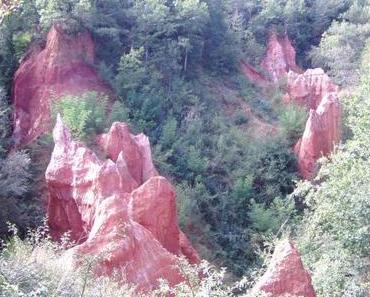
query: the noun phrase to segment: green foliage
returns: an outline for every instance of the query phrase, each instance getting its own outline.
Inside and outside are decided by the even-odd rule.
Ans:
[[[163,126],[163,128],[160,142],[164,147],[165,148],[171,147],[172,145],[176,140],[176,138],[177,122],[175,118],[170,118]]]
[[[236,182],[232,190],[231,194],[233,198],[236,202],[238,205],[239,203],[241,207],[245,207],[247,202],[247,205],[252,196],[253,186],[253,177],[254,176],[250,175],[244,178],[239,178]]]
[[[106,120],[108,116],[107,108],[108,98],[104,95],[99,94],[95,92],[88,92],[78,96],[66,96],[54,101],[52,108],[54,114],[60,113],[63,119],[75,137],[83,139],[99,133],[103,132],[107,124],[108,124]]]
[[[28,32],[21,32],[19,33],[13,37],[13,39],[15,54],[16,58],[19,60],[23,57],[30,43],[33,35]]]
[[[5,92],[1,87],[0,90],[0,156],[3,156],[6,152],[8,148],[10,141],[9,136],[11,128],[10,121],[10,108],[7,102]]]
[[[237,32],[233,30],[233,26],[231,26],[231,22],[229,22],[227,14],[227,6],[224,0],[208,0],[207,3],[208,4],[209,18],[204,34],[204,41],[203,64],[206,67],[217,73],[229,73],[234,71],[237,69],[241,52],[241,46],[239,43]]]
[[[332,23],[330,27],[324,34],[319,46],[314,48],[310,54],[314,65],[325,66],[328,70],[329,74],[334,78],[336,82],[342,85],[352,85],[357,83],[359,79],[359,74],[358,70],[360,67],[361,55],[367,39],[370,37],[370,24],[369,20],[370,14],[370,5],[365,1],[359,1],[355,0],[352,4],[348,11],[342,15],[341,19]]]
[[[48,30],[53,23],[58,22],[63,25],[71,32],[75,32],[81,29],[82,21],[87,19],[92,6],[93,1],[87,0],[35,0],[36,7],[38,12],[40,16],[40,23],[44,30]]]
[[[280,198],[275,198],[273,202],[270,206],[266,206],[264,203],[260,204],[252,200],[251,206],[249,214],[249,219],[252,223],[252,228],[260,234],[267,235],[271,234],[277,236],[280,229],[287,221],[292,219],[296,212],[295,205],[294,201],[290,199],[285,200]]]
[[[109,120],[110,118],[109,123],[120,122],[127,122],[129,119],[129,114],[128,110],[125,105],[121,102],[119,101],[115,101],[111,108],[111,110]]]
[[[15,196],[20,196],[26,192],[28,187],[28,179],[30,176],[28,171],[30,163],[30,160],[27,154],[20,152],[10,154],[6,159],[0,159],[0,197]]]
[[[305,108],[297,104],[291,103],[288,105],[284,105],[280,114],[279,115],[279,121],[284,132],[288,140],[292,142],[292,143],[296,142],[299,137],[301,137],[304,130],[304,127],[307,120],[307,112]]]
[[[300,242],[305,260],[313,272],[313,280],[319,296],[367,296],[367,289],[366,276],[370,268],[368,263],[370,238],[369,233],[370,203],[370,189],[369,185],[370,173],[369,169],[370,151],[370,102],[369,98],[370,90],[370,79],[367,73],[362,79],[360,90],[355,91],[354,95],[344,101],[344,105],[349,115],[347,123],[352,130],[353,138],[339,148],[337,152],[331,156],[330,160],[323,160],[321,168],[317,178],[313,183],[308,182],[300,184],[296,191],[298,195],[304,196],[306,202],[312,210],[306,215],[300,235]]]
[[[7,222],[10,222],[17,225],[21,232],[25,232],[28,227],[34,227],[39,221],[38,215],[40,211],[37,208],[41,206],[31,197],[25,198],[31,187],[30,180],[31,176],[30,165],[30,158],[25,152],[15,152],[4,158],[0,158],[0,237],[4,237],[8,233]]]
[[[116,87],[118,91],[121,96],[127,97],[129,92],[135,92],[138,88],[142,86],[145,81],[147,75],[146,70],[142,61],[144,50],[142,47],[138,49],[131,49],[129,53],[122,56],[119,64],[118,73],[116,77]]]

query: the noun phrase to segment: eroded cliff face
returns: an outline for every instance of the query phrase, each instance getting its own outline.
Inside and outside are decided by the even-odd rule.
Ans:
[[[56,100],[62,95],[69,94],[77,95],[87,91],[95,91],[104,93],[108,92],[108,88],[104,85],[103,81],[99,78],[93,66],[95,53],[94,43],[90,34],[86,32],[75,35],[70,35],[64,32],[60,25],[53,25],[48,34],[45,47],[33,47],[28,56],[21,64],[14,77],[13,84],[12,100],[14,108],[14,139],[18,145],[27,144],[50,128],[50,106],[52,98]]]
[[[314,69],[309,69],[304,72],[305,73],[299,74],[293,71],[289,71],[287,74],[287,88],[284,100],[286,103],[295,102],[305,106],[310,109],[316,110],[323,98],[327,95],[331,93],[337,94],[339,91],[339,87],[333,83],[326,73],[320,68],[316,68]]]
[[[298,73],[302,71],[299,68],[296,64],[296,54],[295,50],[290,41],[287,35],[282,36],[278,36],[277,32],[271,32],[269,36],[266,54],[264,58],[261,63],[261,67],[265,70],[269,77],[273,82],[277,82],[282,79],[286,77],[287,73],[291,70]]]
[[[317,160],[323,156],[327,156],[333,152],[335,145],[339,143],[341,138],[341,109],[339,101],[339,87],[333,83],[326,73],[320,68],[306,70],[303,74],[296,64],[295,57],[295,50],[287,36],[280,37],[275,33],[271,33],[269,37],[266,55],[260,66],[266,71],[267,76],[257,73],[250,65],[249,67],[253,70],[245,71],[246,67],[243,63],[242,70],[247,78],[260,87],[268,87],[281,81],[286,80],[285,93],[282,100],[287,104],[294,102],[306,107],[309,111],[309,115],[302,138],[296,144],[294,150],[298,158],[299,169],[302,177],[306,179],[310,179],[314,177],[317,169]],[[269,83],[264,82],[267,79]]]
[[[294,149],[295,152],[298,157],[298,164],[301,175],[306,179],[313,179],[317,170],[317,160],[324,156],[328,156],[334,151],[335,145],[339,143],[341,133],[340,129],[341,109],[339,101],[336,93],[330,93],[324,96],[316,110],[311,109],[309,115],[302,138],[297,143]]]
[[[49,195],[48,214],[50,229],[54,238],[58,239],[66,232],[70,232],[71,237],[79,243],[72,251],[77,255],[88,255],[101,257],[96,266],[96,274],[117,275],[122,279],[136,284],[140,290],[149,290],[158,285],[158,278],[167,279],[172,285],[182,281],[182,277],[175,267],[176,256],[185,255],[191,263],[199,263],[199,256],[177,225],[176,196],[174,188],[164,177],[159,176],[152,162],[149,140],[143,134],[135,136],[131,134],[127,125],[123,123],[114,123],[108,133],[100,136],[97,142],[100,147],[107,155],[108,159],[102,160],[82,143],[74,140],[59,115],[53,133],[55,147],[46,173]]]
[[[296,247],[292,243],[287,240],[283,240],[276,247],[270,263],[264,275],[258,281],[253,289],[254,293],[262,292],[267,293],[267,296],[276,297],[282,297],[286,296],[297,297],[315,297],[316,295],[312,285],[310,274],[305,269],[301,260],[300,255]]]

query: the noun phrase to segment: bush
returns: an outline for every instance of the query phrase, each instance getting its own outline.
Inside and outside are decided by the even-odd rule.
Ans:
[[[64,249],[72,244],[67,238],[59,245],[50,240],[47,227],[43,226],[34,231],[30,231],[24,240],[19,239],[15,228],[11,225],[11,230],[14,234],[2,247],[0,254],[0,297],[13,297],[30,296],[47,297],[51,296],[70,297],[100,297],[104,296],[141,297],[173,296],[178,297],[186,297],[190,296],[199,297],[209,296],[218,297],[227,297],[236,296],[235,292],[243,293],[246,289],[252,285],[252,281],[245,278],[238,282],[232,283],[226,281],[226,270],[223,268],[219,270],[204,261],[197,265],[191,265],[183,258],[178,258],[177,265],[179,271],[184,277],[184,281],[178,285],[170,287],[166,281],[161,280],[158,289],[142,294],[135,291],[135,286],[127,283],[118,283],[107,277],[97,277],[93,275],[93,265],[99,259],[87,258],[80,259],[81,265],[75,268],[72,254]],[[237,294],[246,297],[256,297],[265,295],[245,294]]]
[[[35,197],[29,197],[30,188],[31,188],[30,179],[31,181],[30,158],[25,152],[16,152],[9,155],[5,158],[0,158],[0,237],[6,236],[8,230],[7,226],[7,222],[10,222],[16,225],[23,234],[28,227],[35,227],[40,221],[40,215],[42,207],[40,202]]]
[[[7,102],[6,97],[5,91],[0,87],[0,156],[4,155],[6,152],[8,148],[10,141],[9,135],[11,131],[10,116],[10,108]]]
[[[129,111],[127,107],[120,101],[115,101],[111,109],[110,118],[109,122],[111,123],[116,122],[128,122],[129,120]]]
[[[266,235],[271,235],[269,234],[277,235],[277,233],[283,225],[285,223],[293,217],[295,213],[295,204],[293,200],[287,199],[275,198],[272,204],[268,207],[263,203],[259,204],[252,200],[251,207],[249,213],[249,218],[252,223],[252,229],[261,234]]]
[[[16,233],[3,247],[0,253],[0,297],[7,297],[34,296],[47,297],[51,296],[70,297],[75,297],[128,296],[138,296],[134,291],[134,286],[131,286],[123,284],[119,285],[110,279],[105,277],[101,277],[97,278],[93,277],[91,269],[93,259],[82,259],[83,266],[77,268],[73,266],[71,255],[64,251],[63,247],[52,242],[48,236],[48,231],[46,227],[41,227],[33,232],[29,232],[27,237],[23,242]],[[70,243],[64,242],[65,246]]]
[[[19,60],[22,58],[26,51],[30,43],[32,38],[32,34],[28,32],[21,32],[23,33],[19,33],[13,37],[13,41],[15,49],[15,55],[18,60]]]
[[[303,107],[297,104],[291,103],[291,104],[283,106],[281,111],[279,115],[279,121],[285,135],[288,140],[292,143],[297,142],[298,138],[302,136],[307,118],[307,110]]]
[[[26,192],[28,188],[29,180],[28,180],[30,176],[29,171],[30,160],[27,154],[23,152],[18,152],[10,154],[6,159],[0,159],[0,196],[6,197],[9,196],[21,196]]]
[[[88,92],[78,96],[66,96],[54,101],[52,108],[54,116],[58,113],[60,113],[64,121],[71,131],[72,135],[78,138],[83,139],[96,134],[103,132],[108,123],[107,119],[109,118],[107,106],[108,104],[108,99],[106,95],[102,95],[95,92]]]

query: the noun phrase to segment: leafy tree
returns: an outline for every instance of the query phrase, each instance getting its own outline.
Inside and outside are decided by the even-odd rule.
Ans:
[[[359,79],[359,71],[361,54],[367,40],[370,36],[370,24],[369,20],[370,14],[369,9],[370,5],[365,1],[359,1],[355,0],[352,4],[348,11],[346,11],[338,21],[333,22],[329,29],[324,34],[319,46],[314,48],[310,54],[314,65],[318,65],[326,67],[329,73],[335,80],[338,84],[345,85],[356,84]]]
[[[270,206],[266,206],[266,204],[262,203],[256,203],[253,199],[252,201],[249,213],[249,219],[252,225],[251,227],[259,236],[263,235],[266,236],[270,235],[279,236],[278,232],[283,230],[279,229],[289,220],[291,221],[294,216],[296,212],[295,203],[293,199],[287,199],[275,198]]]
[[[107,108],[108,100],[106,96],[93,92],[88,92],[78,96],[73,96],[67,95],[55,101],[52,109],[54,114],[59,113],[61,114],[65,122],[70,129],[72,134],[73,135],[78,138],[86,138],[99,133],[103,132],[107,124],[106,120],[107,116]]]
[[[10,141],[9,136],[11,128],[10,125],[10,108],[7,102],[5,92],[4,90],[0,88],[0,156],[4,156],[8,149],[9,143]]]
[[[83,21],[87,19],[92,6],[93,1],[87,0],[35,0],[37,9],[40,16],[40,23],[44,30],[48,30],[51,25],[55,22],[59,22],[61,24],[66,25],[69,30],[73,32],[79,30],[83,24]]]

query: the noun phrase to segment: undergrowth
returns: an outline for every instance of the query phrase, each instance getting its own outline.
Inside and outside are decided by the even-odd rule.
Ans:
[[[14,234],[5,242],[1,242],[0,261],[0,297],[101,297],[105,296],[140,297],[174,296],[179,297],[207,297],[211,296],[218,297],[236,296],[253,297],[268,296],[266,295],[247,293],[247,289],[253,285],[252,279],[256,279],[257,273],[249,278],[244,277],[240,281],[232,283],[226,281],[226,268],[218,269],[203,260],[199,265],[190,265],[185,258],[178,258],[177,266],[184,279],[182,283],[172,287],[164,280],[159,280],[157,289],[146,293],[140,293],[136,290],[135,285],[122,282],[118,283],[112,278],[94,276],[93,271],[94,264],[97,259],[91,258],[79,259],[80,266],[75,265],[74,256],[70,248],[73,244],[66,235],[59,243],[53,242],[48,234],[48,229],[45,223],[44,226],[29,232],[24,240],[19,238],[16,227],[10,224],[10,231]]]

